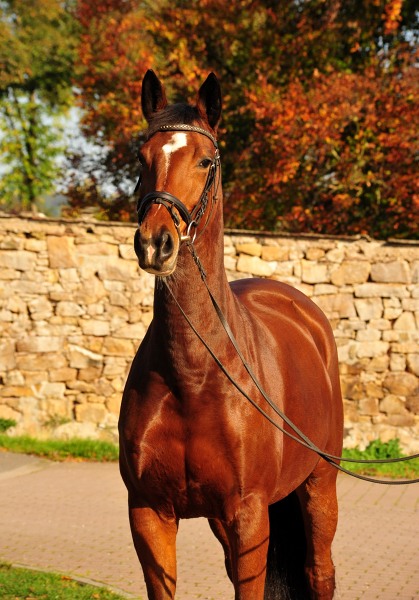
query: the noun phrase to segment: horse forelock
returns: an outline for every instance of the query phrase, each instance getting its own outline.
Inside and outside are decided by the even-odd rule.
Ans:
[[[177,125],[179,124],[194,125],[205,128],[206,124],[200,115],[196,107],[187,104],[179,103],[177,104],[169,105],[164,109],[155,113],[149,123],[148,133],[147,135],[148,139],[164,126],[169,125]]]

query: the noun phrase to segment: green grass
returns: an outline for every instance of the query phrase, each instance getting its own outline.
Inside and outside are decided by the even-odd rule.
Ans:
[[[0,418],[0,433],[2,433],[6,431],[10,428],[16,425],[17,423],[16,421],[12,419],[8,419]]]
[[[394,478],[401,478],[412,479],[419,478],[419,458],[414,460],[397,463],[368,465],[358,463],[342,462],[342,466],[349,470],[363,475],[382,476]],[[399,458],[405,456],[401,451],[399,444],[399,440],[395,439],[383,444],[380,440],[376,440],[370,443],[368,447],[363,451],[356,449],[344,449],[342,454],[344,458],[359,459],[365,460],[372,459],[382,459]]]
[[[4,600],[108,600],[122,600],[123,597],[107,590],[107,589],[94,587],[70,580],[68,577],[57,574],[39,572],[17,568],[13,568],[9,565],[5,564],[0,564],[0,598]]]
[[[59,440],[42,440],[25,436],[10,437],[6,435],[0,435],[0,448],[13,452],[29,454],[38,456],[56,461],[74,460],[85,461],[114,462],[118,460],[118,447],[110,442],[75,438],[67,441]]]
[[[75,438],[67,441],[57,440],[42,440],[25,436],[10,437],[0,434],[0,448],[13,452],[30,454],[56,461],[76,460],[81,461],[116,462],[118,458],[118,447],[110,442]],[[398,463],[369,465],[357,463],[342,462],[342,466],[357,473],[368,475],[410,479],[419,478],[419,458],[411,461]],[[362,451],[358,449],[343,449],[343,458],[362,459],[377,459],[398,458],[404,456],[399,446],[399,440],[392,440],[386,443],[377,440],[370,443],[366,450]]]

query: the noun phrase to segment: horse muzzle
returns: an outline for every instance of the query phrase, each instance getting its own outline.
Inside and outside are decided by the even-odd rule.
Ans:
[[[140,227],[137,230],[134,237],[134,249],[137,256],[140,267],[147,272],[160,276],[168,276],[175,270],[179,244],[177,237],[164,226],[156,233],[148,237],[143,234]]]

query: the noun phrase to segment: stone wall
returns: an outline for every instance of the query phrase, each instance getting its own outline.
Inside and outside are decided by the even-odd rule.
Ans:
[[[80,436],[116,440],[116,427],[122,391],[132,358],[152,318],[154,277],[139,270],[132,244],[135,226],[86,220],[64,220],[0,215],[0,418],[15,419],[17,424],[9,433],[64,437]],[[257,276],[269,277],[291,284],[310,297],[325,312],[333,327],[338,348],[345,409],[345,445],[365,447],[370,440],[380,437],[384,441],[398,437],[406,451],[419,453],[419,243],[374,241],[364,237],[350,237],[264,235],[225,231],[225,264],[229,279]]]

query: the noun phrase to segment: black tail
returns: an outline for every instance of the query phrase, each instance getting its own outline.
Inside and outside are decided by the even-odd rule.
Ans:
[[[267,563],[267,569],[264,600],[310,600],[310,595],[308,589],[304,572],[304,565],[307,547],[302,514],[297,494],[293,491],[289,496],[269,507],[270,534]]]

